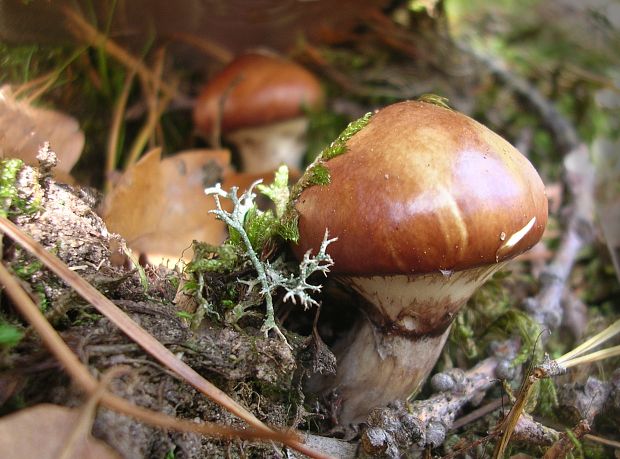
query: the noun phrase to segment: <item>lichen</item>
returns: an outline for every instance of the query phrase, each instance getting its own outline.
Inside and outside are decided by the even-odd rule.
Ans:
[[[243,284],[247,287],[245,293],[248,297],[257,291],[266,308],[265,318],[261,329],[266,334],[272,330],[286,343],[286,339],[275,321],[273,295],[279,289],[285,290],[284,301],[300,302],[304,308],[318,304],[311,298],[311,293],[320,291],[321,287],[310,284],[306,281],[314,272],[326,273],[333,262],[326,252],[327,246],[336,239],[328,239],[327,231],[322,245],[316,256],[306,255],[297,269],[292,269],[281,257],[271,262],[268,257],[263,257],[263,252],[268,243],[276,233],[280,224],[280,218],[270,210],[264,211],[258,209],[255,200],[254,187],[261,182],[256,182],[238,197],[238,187],[233,187],[226,193],[219,184],[204,191],[208,195],[213,196],[216,208],[210,212],[228,225],[230,237],[226,244],[231,244],[239,250],[239,264],[252,268],[256,275],[249,278],[237,277],[237,284]],[[262,189],[275,202],[277,214],[282,212],[288,199],[288,169],[284,166],[279,169],[273,184]],[[232,298],[227,307],[237,316],[244,314],[244,308],[238,298]],[[194,276],[193,282],[199,282],[191,288],[200,295],[204,286],[199,283],[205,280],[203,276]],[[201,309],[214,310],[212,304],[204,297],[199,302]],[[233,205],[231,212],[222,207],[221,199],[228,199]],[[249,306],[254,304],[250,301]],[[235,304],[242,309],[236,308]]]

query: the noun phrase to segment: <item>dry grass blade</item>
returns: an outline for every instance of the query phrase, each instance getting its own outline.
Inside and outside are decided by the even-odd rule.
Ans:
[[[105,193],[109,192],[112,187],[111,177],[116,168],[118,143],[120,137],[121,125],[126,107],[130,91],[135,75],[135,71],[131,70],[126,76],[121,93],[115,105],[108,140],[106,156],[105,183]]]
[[[573,360],[617,335],[620,331],[620,320],[618,320],[604,330],[584,342],[569,352],[555,360],[557,363],[568,368],[568,362]],[[569,366],[574,366],[574,363]]]
[[[126,371],[126,369],[111,369],[104,374],[97,388],[90,396],[86,402],[81,408],[75,427],[67,439],[60,454],[57,459],[70,459],[78,456],[74,453],[79,446],[81,439],[86,438],[90,433],[96,412],[97,407],[105,393],[107,385],[115,375]]]
[[[97,30],[85,20],[82,16],[72,9],[68,7],[63,7],[63,11],[70,24],[70,29],[78,39],[83,41],[92,46],[102,46],[108,54],[123,64],[129,69],[135,69],[136,73],[143,79],[154,85],[157,78],[141,60],[133,56],[119,45]],[[174,98],[177,94],[176,88],[162,81],[160,84],[161,90],[168,98]]]
[[[121,310],[76,273],[68,269],[60,260],[23,232],[7,219],[0,216],[0,230],[9,236],[46,265],[49,269],[74,288],[78,293],[145,350],[168,368],[215,402],[251,425],[260,436],[267,437],[279,436],[278,440],[295,449],[313,458],[325,458],[329,457],[311,449],[299,441],[292,439],[290,434],[278,434],[266,426],[251,413],[241,406],[179,359],[163,345],[133,321]],[[38,324],[37,332],[45,331],[43,337],[46,343],[54,343],[52,349],[65,348],[62,357],[54,353],[80,385],[92,391],[96,389],[97,383],[66,346],[36,308],[33,314],[32,310],[26,319],[34,326],[34,322]],[[2,265],[0,271],[2,283],[7,286],[11,284],[20,291],[22,299],[32,302]],[[117,400],[112,401],[105,396],[104,401],[114,404],[113,409],[127,403],[118,397],[110,396]],[[142,408],[136,407],[133,415],[144,414]]]
[[[125,169],[137,162],[142,152],[149,141],[152,138],[163,113],[172,99],[171,95],[165,92],[160,95],[160,88],[163,83],[161,79],[161,73],[163,70],[163,52],[160,51],[158,60],[155,66],[155,79],[151,81],[142,79],[144,91],[147,95],[148,115],[145,123],[140,130],[131,147],[125,163]]]
[[[525,377],[521,386],[514,404],[506,417],[501,423],[497,429],[501,432],[501,436],[496,445],[493,455],[493,459],[500,459],[504,457],[506,449],[509,443],[518,421],[532,392],[535,383],[538,378],[538,376],[534,373]]]

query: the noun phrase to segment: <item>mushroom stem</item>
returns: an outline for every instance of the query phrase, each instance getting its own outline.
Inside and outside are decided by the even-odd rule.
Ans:
[[[243,171],[251,173],[260,173],[273,171],[283,164],[294,170],[299,170],[301,165],[306,148],[306,133],[309,122],[306,117],[298,117],[293,119],[259,127],[247,128],[237,130],[228,134],[226,138],[237,147],[241,156]]]
[[[354,328],[334,348],[338,361],[337,374],[320,382],[314,381],[311,389],[335,391],[341,403],[340,423],[344,425],[362,422],[372,408],[385,405],[394,400],[407,398],[417,392],[434,366],[446,340],[454,317],[478,287],[506,263],[496,264],[455,272],[440,272],[420,275],[374,276],[365,277],[351,276],[340,276],[339,280],[350,286],[365,299],[364,313]]]

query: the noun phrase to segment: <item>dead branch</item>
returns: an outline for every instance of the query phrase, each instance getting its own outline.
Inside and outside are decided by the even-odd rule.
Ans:
[[[575,445],[568,433],[562,433],[560,437],[546,452],[543,459],[559,459],[567,457],[570,452],[574,449]],[[579,439],[581,438],[590,431],[590,426],[588,422],[584,420],[579,423],[572,431],[573,437]]]
[[[387,457],[401,457],[402,451],[420,450],[428,446],[435,447],[443,443],[447,431],[451,429],[456,417],[463,407],[486,392],[493,385],[497,383],[495,373],[498,363],[501,359],[497,357],[489,357],[481,362],[472,369],[464,373],[462,380],[458,381],[453,390],[441,392],[425,400],[419,400],[411,403],[406,407],[400,402],[391,407],[376,409],[371,413],[367,422],[368,427],[361,436],[361,444],[365,452],[371,456],[381,454]]]

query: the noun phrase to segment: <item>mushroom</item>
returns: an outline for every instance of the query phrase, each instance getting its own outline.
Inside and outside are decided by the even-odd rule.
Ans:
[[[283,163],[293,168],[300,168],[305,150],[305,139],[308,123],[304,110],[319,108],[323,102],[323,92],[318,80],[307,70],[295,63],[274,55],[254,52],[239,56],[211,80],[201,91],[194,109],[194,122],[197,130],[208,137],[219,134],[220,130],[228,140],[238,148],[242,163],[242,171],[253,173],[260,173],[273,170]]]
[[[333,347],[338,361],[336,374],[329,377],[316,376],[307,386],[313,391],[334,391],[341,405],[340,424],[356,423],[364,420],[370,409],[416,393],[432,369],[447,338],[453,318],[475,290],[510,259],[532,247],[541,237],[547,221],[547,201],[543,184],[532,164],[504,139],[473,119],[452,110],[425,102],[405,101],[377,111],[367,124],[346,140],[344,152],[327,160],[321,156],[306,172],[308,178],[316,167],[327,168],[330,184],[308,186],[299,193],[295,205],[298,216],[299,242],[293,249],[298,258],[310,250],[317,252],[326,229],[339,240],[330,246],[336,279],[357,294],[362,313],[354,327]]]

